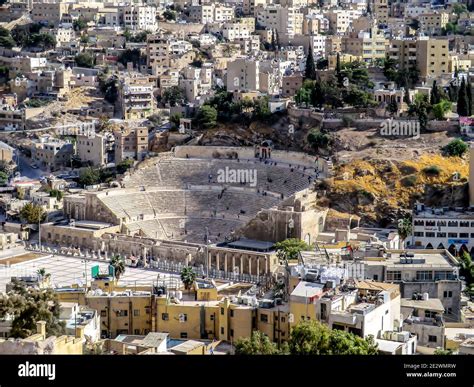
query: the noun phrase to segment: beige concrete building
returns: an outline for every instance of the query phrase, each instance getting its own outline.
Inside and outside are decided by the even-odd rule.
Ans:
[[[12,161],[13,161],[14,153],[15,149],[7,144],[1,141],[0,142],[0,160],[9,163]]]
[[[420,73],[420,78],[425,79],[428,77],[434,78],[443,74],[447,74],[449,70],[449,45],[447,39],[435,39],[425,37],[416,39],[392,39],[390,42],[389,54],[392,59],[396,60],[401,68],[407,68],[416,65]]]
[[[143,119],[153,114],[156,105],[156,101],[153,93],[154,85],[149,79],[148,77],[135,75],[121,80],[119,86],[119,96],[118,101],[123,119],[132,120]]]
[[[259,60],[240,58],[228,63],[227,76],[227,90],[232,92],[235,91],[254,91],[259,90],[260,85],[259,80]]]
[[[257,22],[262,26],[268,29],[277,31],[280,36],[294,37],[295,35],[302,34],[303,30],[303,20],[304,16],[297,7],[283,7],[279,5],[268,5],[263,7],[259,5],[257,15]]]
[[[63,15],[68,13],[71,3],[64,1],[59,1],[57,2],[37,2],[33,4],[33,8],[31,12],[31,17],[33,21],[38,22],[46,22],[55,26],[59,25]]]
[[[430,35],[435,34],[441,34],[443,27],[444,29],[449,21],[449,12],[431,12],[429,13],[424,13],[418,16],[418,19],[420,23],[420,28],[426,33]]]
[[[380,32],[376,26],[372,26],[368,31],[362,31],[353,33],[348,36],[342,37],[341,43],[343,52],[352,55],[361,57],[364,62],[373,62],[378,59],[384,59],[386,55],[386,46],[388,45],[388,41],[381,30]]]
[[[99,134],[93,133],[90,135],[78,135],[76,143],[76,154],[82,162],[89,162],[93,166],[105,166],[109,161],[108,154],[113,151],[114,137],[112,133]]]
[[[125,128],[114,131],[115,145],[115,162],[118,163],[126,159],[131,159],[142,160],[148,151],[148,128]]]

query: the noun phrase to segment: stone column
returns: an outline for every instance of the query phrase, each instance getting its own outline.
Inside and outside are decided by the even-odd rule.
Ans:
[[[226,252],[224,255],[224,272],[228,272],[228,258],[227,260],[228,256],[227,258],[228,254]]]
[[[256,260],[257,268],[257,277],[259,277],[260,273],[260,267],[259,262],[260,260],[257,256]]]
[[[220,270],[220,258],[219,254],[221,253],[216,253],[216,269],[219,270]]]
[[[235,253],[233,253],[232,256],[232,272],[234,272],[235,264]]]
[[[244,255],[242,254],[240,254],[240,274],[243,274],[243,269]]]

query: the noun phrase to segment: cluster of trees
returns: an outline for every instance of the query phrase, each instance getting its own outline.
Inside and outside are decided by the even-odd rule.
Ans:
[[[196,278],[196,274],[193,270],[192,267],[187,266],[182,269],[180,275],[181,281],[182,281],[184,285],[186,290],[190,289],[193,283],[195,282]]]
[[[89,53],[83,52],[75,56],[75,60],[76,64],[79,67],[92,68],[95,66],[95,57]]]
[[[78,183],[84,186],[94,185],[106,182],[110,182],[114,179],[116,175],[112,170],[103,168],[98,168],[88,167],[83,170],[80,175],[78,179]]]
[[[357,107],[369,107],[375,104],[371,94],[367,91],[374,86],[369,78],[368,71],[364,63],[356,61],[354,62],[341,64],[338,54],[335,75],[323,81],[318,76],[312,50],[310,46],[307,58],[305,73],[305,81],[302,87],[295,96],[296,103],[300,105],[311,106],[321,108],[325,105],[329,105],[332,109],[341,107],[345,104]],[[324,66],[325,62],[318,61],[318,67]]]
[[[48,337],[52,335],[59,336],[65,334],[65,323],[59,320],[60,314],[60,305],[52,289],[43,289],[27,288],[18,282],[14,282],[13,290],[7,294],[0,295],[0,320],[8,316],[13,316],[11,331],[10,336],[16,338],[25,338],[36,332],[36,322],[41,321],[46,321],[46,333]]]
[[[268,104],[268,97],[261,97],[254,100],[249,99],[245,99],[241,101],[233,101],[233,97],[232,93],[228,92],[223,88],[218,88],[213,97],[209,99],[206,103],[199,108],[194,117],[193,124],[200,129],[208,129],[214,127],[218,122],[225,123],[234,121],[245,122],[250,122],[256,120],[266,120],[270,118],[271,114]],[[184,94],[181,88],[176,86],[167,88],[160,100],[163,104],[168,104],[172,107],[182,104],[185,98]],[[169,119],[178,128],[180,115],[175,115]]]
[[[319,322],[315,321],[304,321],[296,325],[292,330],[288,342],[278,348],[276,344],[271,342],[267,336],[262,333],[257,331],[253,332],[251,337],[237,340],[235,348],[237,355],[338,355],[378,355],[377,345],[370,335],[366,340],[351,333],[339,330],[333,330]]]
[[[297,238],[290,238],[283,241],[276,243],[275,248],[278,257],[280,261],[285,262],[298,259],[299,255],[301,251],[309,250],[310,247],[303,241]]]
[[[11,32],[4,27],[0,27],[0,47],[11,48],[16,46],[21,47],[32,47],[39,48],[44,51],[45,50],[54,48],[56,45],[56,39],[51,35],[47,33],[40,33],[40,31],[43,26],[40,24],[34,23],[25,28],[24,26],[16,26]]]
[[[46,217],[46,213],[42,206],[30,202],[24,205],[20,211],[20,218],[29,224],[35,224],[45,220]]]
[[[118,62],[127,67],[127,63],[132,62],[134,67],[138,67],[142,64],[146,64],[146,58],[145,56],[141,54],[140,50],[135,48],[136,49],[127,49],[121,53],[118,59]]]
[[[115,103],[118,97],[118,78],[115,76],[109,74],[108,71],[105,71],[100,74],[98,78],[99,88],[104,95],[105,100],[113,104]]]
[[[141,31],[135,34],[132,34],[128,28],[126,28],[123,34],[127,42],[140,43],[146,42],[147,38],[147,35],[151,33],[150,31]]]

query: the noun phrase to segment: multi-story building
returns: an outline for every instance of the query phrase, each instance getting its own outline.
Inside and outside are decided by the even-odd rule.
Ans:
[[[258,9],[257,18],[257,22],[259,25],[268,29],[277,31],[281,37],[287,37],[291,38],[298,34],[302,34],[303,28],[303,15],[298,8],[292,7],[283,7],[279,5],[268,5],[264,7],[260,6]]]
[[[431,250],[417,250],[395,250],[377,251],[372,254],[368,252],[363,253],[361,261],[364,267],[364,276],[369,279],[399,284],[402,298],[412,298],[413,294],[427,293],[430,298],[436,298],[440,299],[445,309],[445,318],[456,322],[460,319],[459,313],[461,302],[461,282],[459,278],[458,261],[446,250],[437,249]]]
[[[82,162],[87,162],[92,166],[104,166],[111,162],[114,148],[114,136],[110,133],[100,134],[96,133],[92,133],[87,135],[78,135],[76,139],[76,154]]]
[[[153,114],[156,102],[153,92],[154,88],[154,84],[150,81],[148,77],[138,76],[134,76],[130,77],[127,77],[121,80],[119,86],[119,104],[121,113],[123,119],[143,119]]]
[[[151,67],[159,66],[170,67],[170,61],[172,56],[185,54],[193,49],[192,44],[184,40],[180,40],[154,35],[149,35],[147,41],[147,65]]]
[[[62,0],[55,2],[36,2],[33,4],[33,8],[31,12],[31,17],[34,22],[53,24],[55,26],[59,25],[64,14],[68,13],[71,3]]]
[[[392,59],[396,60],[401,68],[408,68],[415,66],[420,72],[420,77],[424,79],[437,77],[443,74],[447,74],[449,69],[449,47],[447,39],[434,39],[426,37],[420,37],[417,39],[392,39],[390,42],[389,54]]]
[[[329,27],[330,31],[334,34],[342,34],[346,33],[349,28],[354,20],[361,16],[364,13],[360,10],[340,9],[333,9],[323,13],[324,17],[329,20]]]
[[[388,0],[373,0],[373,13],[378,23],[387,23],[389,16],[389,9]]]
[[[445,323],[443,317],[444,307],[439,299],[432,299],[426,294],[415,295],[411,298],[403,298],[401,301],[401,311],[403,318],[403,330],[415,334],[417,337],[418,346],[426,347],[430,348],[445,347]]]
[[[148,129],[140,127],[138,128],[131,128],[127,127],[119,130],[114,130],[115,146],[115,163],[119,163],[126,159],[134,159],[142,161],[148,151]]]
[[[240,58],[228,63],[227,76],[227,90],[232,92],[235,91],[254,91],[259,90],[259,61],[257,60],[244,58]]]
[[[420,23],[420,28],[426,33],[430,35],[435,34],[441,34],[443,27],[444,29],[449,21],[449,13],[445,12],[431,12],[427,13],[423,13],[417,16]]]
[[[71,166],[72,160],[72,156],[74,153],[74,146],[72,143],[47,137],[43,137],[33,148],[32,155],[32,160],[39,166],[43,168],[47,168],[54,171],[66,166]]]
[[[139,5],[131,5],[123,8],[123,22],[125,27],[131,30],[146,31],[155,31],[158,27],[157,23],[156,14],[156,7],[151,6]]]
[[[385,58],[386,54],[386,46],[388,42],[381,30],[380,32],[376,26],[372,26],[368,31],[362,31],[342,37],[342,51],[345,53],[356,56],[360,56],[364,62],[372,62],[376,60]]]

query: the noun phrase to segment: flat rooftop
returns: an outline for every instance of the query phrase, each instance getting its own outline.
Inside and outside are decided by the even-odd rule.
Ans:
[[[296,287],[291,293],[291,296],[306,297],[312,297],[321,294],[325,285],[320,283],[316,283],[303,281],[300,281]]]
[[[425,250],[421,251],[411,250],[408,252],[413,253],[412,263],[402,263],[400,255],[404,251],[387,251],[386,259],[383,257],[365,258],[361,261],[370,266],[384,265],[393,268],[424,268],[431,267],[449,270],[454,268],[455,262],[450,259],[444,250],[435,250],[429,251]]]
[[[254,251],[265,252],[273,251],[274,242],[261,241],[248,239],[240,239],[242,240],[235,241],[227,244],[227,247],[237,249]]]
[[[401,307],[413,308],[418,309],[425,309],[442,313],[444,313],[444,308],[441,301],[439,299],[435,298],[430,299],[426,300],[414,300],[406,298],[402,298],[404,299],[401,299]]]

